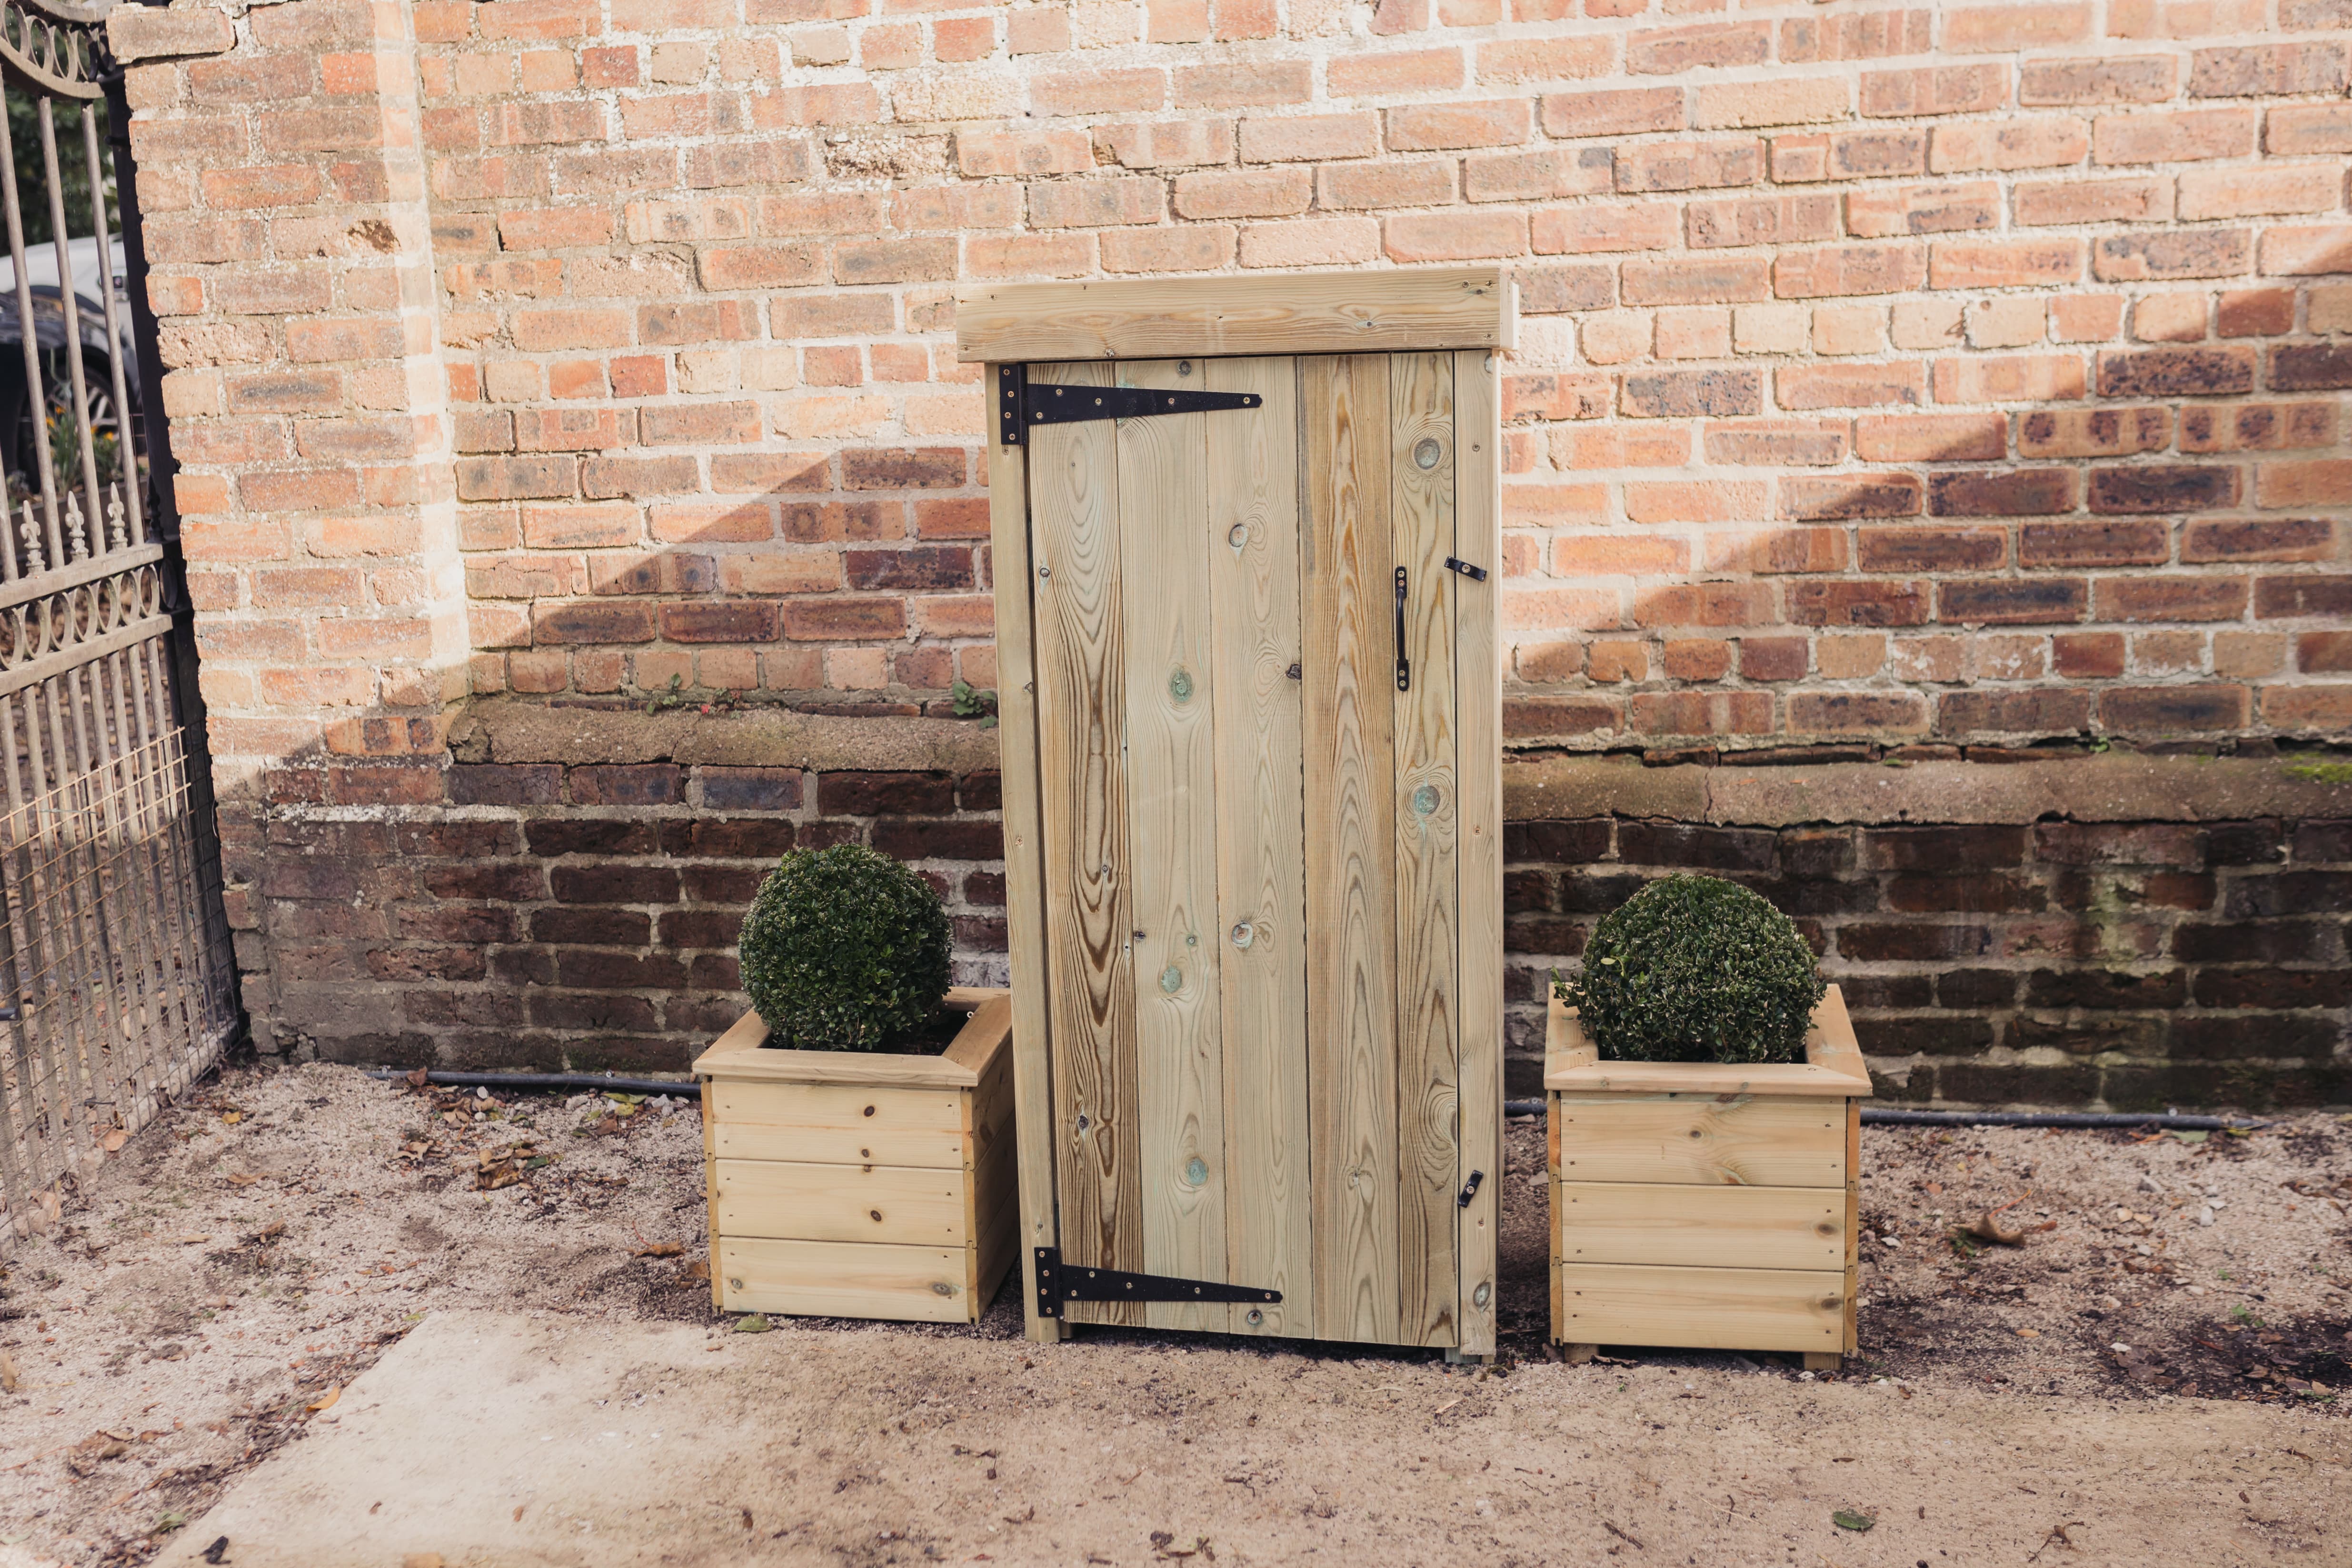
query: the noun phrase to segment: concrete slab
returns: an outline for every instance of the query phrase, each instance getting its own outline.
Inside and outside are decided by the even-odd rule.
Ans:
[[[1792,1383],[1779,1375],[1659,1363],[1523,1367],[1506,1378],[1449,1373],[1428,1356],[1102,1333],[1058,1345],[792,1325],[761,1336],[677,1326],[437,1311],[155,1560],[173,1566],[216,1561],[240,1568],[532,1568],[541,1564],[919,1563],[931,1561],[1139,1564],[1181,1557],[1225,1568],[1255,1563],[1727,1562],[2016,1562],[2045,1544],[2065,1561],[2236,1563],[2278,1552],[2334,1553],[2352,1508],[2352,1441],[2343,1422],[2306,1410],[2184,1400],[2138,1403]],[[1833,1522],[1839,1509],[1877,1521],[1866,1537]]]

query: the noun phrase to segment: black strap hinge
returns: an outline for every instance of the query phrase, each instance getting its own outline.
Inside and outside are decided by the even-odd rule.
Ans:
[[[1028,384],[1023,364],[999,365],[998,406],[1000,445],[1023,445],[1025,428],[1046,425],[1200,412],[1253,409],[1263,405],[1260,395],[1128,387]]]
[[[1224,1283],[1062,1264],[1057,1247],[1033,1248],[1039,1316],[1061,1317],[1065,1302],[1179,1302],[1272,1304],[1283,1300],[1280,1291]]]
[[[1444,562],[1445,568],[1476,582],[1484,582],[1488,578],[1488,573],[1486,569],[1450,556]]]

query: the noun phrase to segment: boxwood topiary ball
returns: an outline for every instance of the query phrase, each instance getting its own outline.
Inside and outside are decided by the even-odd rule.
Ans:
[[[923,1027],[939,1007],[950,985],[950,923],[932,888],[905,865],[863,846],[839,845],[821,850],[788,852],[762,883],[741,928],[740,952],[742,984],[778,1047],[806,1049],[877,1050]]]
[[[1600,922],[1588,946],[1580,977],[1554,982],[1559,994],[1578,1010],[1582,1029],[1607,1059],[1749,1063],[1801,1061],[1810,1015],[1826,991],[1811,950],[1788,917],[1754,892],[1719,879],[1678,874],[1652,882]]]

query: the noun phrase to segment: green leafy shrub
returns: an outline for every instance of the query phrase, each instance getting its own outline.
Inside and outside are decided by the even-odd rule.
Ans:
[[[1811,952],[1789,918],[1748,889],[1715,878],[1677,875],[1653,881],[1600,922],[1588,947],[1580,977],[1553,980],[1558,994],[1579,1011],[1581,1026],[1605,1059],[1745,1063],[1801,1061],[1809,1016],[1826,990]]]
[[[739,938],[742,982],[754,1007],[772,1030],[771,1044],[793,1049],[884,1050],[923,1028],[934,1017],[949,987],[950,941],[949,921],[931,886],[899,862],[860,845],[839,845],[821,850],[788,852],[760,887]]]

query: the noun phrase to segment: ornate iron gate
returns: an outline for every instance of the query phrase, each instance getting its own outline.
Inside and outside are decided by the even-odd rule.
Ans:
[[[220,890],[218,853],[157,383],[161,370],[147,300],[120,72],[104,50],[107,3],[0,0],[0,206],[8,239],[7,276],[0,280],[0,453],[8,516],[0,534],[0,886],[6,918],[0,921],[0,1185],[8,1220],[0,1246],[58,1213],[59,1186],[98,1162],[213,1061],[243,1025]]]

